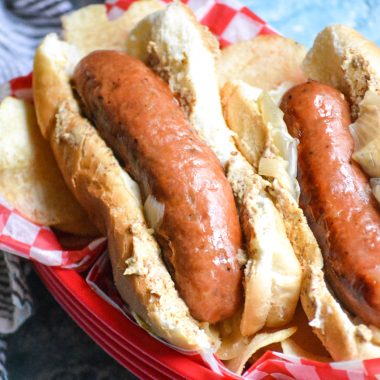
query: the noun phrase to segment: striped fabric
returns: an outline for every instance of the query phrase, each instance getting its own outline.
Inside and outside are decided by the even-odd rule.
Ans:
[[[60,28],[60,16],[73,8],[68,0],[0,0],[0,84],[6,82],[15,77],[27,74],[32,70],[32,63],[35,49],[40,40],[48,33],[53,31],[57,32]],[[6,344],[5,335],[14,332],[32,313],[32,300],[26,282],[20,258],[0,251],[0,379],[8,379],[5,367],[6,353]]]
[[[32,301],[30,293],[26,283],[23,269],[19,258],[11,254],[0,251],[0,379],[7,379],[7,375],[5,367],[6,355],[6,338],[5,334],[11,333],[17,330],[20,325],[32,314]]]
[[[1,252],[0,259],[0,332],[4,334],[11,333],[17,330],[18,327],[30,316],[32,307],[32,300],[26,283],[23,269],[20,260],[17,256],[7,253]]]
[[[4,337],[0,335],[0,379],[7,380],[7,373],[5,368],[6,354],[6,350],[7,346],[6,341],[2,338]]]
[[[0,0],[0,83],[3,83],[17,76],[24,75],[31,71],[33,58],[35,49],[40,39],[48,33],[54,31],[59,31],[60,25],[60,16],[64,13],[72,9],[71,3],[67,0]]]

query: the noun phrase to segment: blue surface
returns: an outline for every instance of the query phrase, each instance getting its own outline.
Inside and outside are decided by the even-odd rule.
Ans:
[[[305,0],[301,1],[291,0],[265,1],[259,0],[247,0],[242,2],[249,7],[262,18],[268,22],[285,36],[292,38],[307,46],[311,46],[315,36],[322,28],[330,24],[339,23],[347,25],[354,28],[370,39],[380,45],[380,0],[357,1],[343,0],[339,1]]]
[[[69,380],[74,379],[81,380],[130,379],[134,378],[129,374],[91,341],[70,319],[53,299],[40,283],[36,276],[31,276],[30,282],[35,303],[35,315],[15,334],[9,337],[8,366],[10,380],[32,380],[36,379],[47,380]],[[245,0],[245,4],[284,35],[310,47],[316,34],[325,26],[334,23],[341,23],[354,27],[370,39],[375,40],[380,46],[380,33],[377,29],[380,25],[380,0],[354,1],[316,1],[308,0],[304,1],[286,0],[273,1],[253,0]],[[76,6],[82,6],[89,3],[85,0],[72,0]]]

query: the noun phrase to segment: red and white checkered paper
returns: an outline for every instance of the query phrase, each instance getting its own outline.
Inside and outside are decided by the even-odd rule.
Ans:
[[[50,266],[59,266],[65,268],[74,268],[78,270],[83,270],[88,268],[94,258],[104,250],[105,246],[105,238],[98,238],[80,250],[67,250],[63,249],[56,236],[50,228],[31,222],[15,209],[5,200],[0,195],[0,249],[28,259],[34,260]]]
[[[77,267],[81,268],[104,249],[105,239],[97,239],[80,251],[67,251],[63,250],[53,232],[47,227],[36,225],[25,218],[0,197],[0,249],[50,265],[60,266],[68,268]],[[320,363],[269,351],[251,366],[241,377],[229,372],[217,358],[203,357],[207,365],[227,379],[243,379],[258,380],[271,378],[284,380],[291,379],[302,379],[309,380],[331,379],[358,380],[380,378],[380,359],[334,363]],[[276,34],[275,30],[250,10],[235,0],[183,0],[194,12],[200,22],[208,27],[218,38],[222,47],[238,41],[249,39],[261,34]],[[87,276],[86,281],[92,289],[113,306],[127,318],[133,320],[132,314],[120,297],[113,283],[111,269],[107,254],[103,253],[92,266]],[[0,101],[6,94],[30,100],[32,96],[31,87],[31,75],[25,77],[17,78],[0,87]],[[109,18],[114,19],[120,16],[135,0],[107,0],[106,4]],[[195,352],[186,352],[192,356]],[[171,0],[164,0],[165,4]]]
[[[380,374],[380,360],[376,359],[361,361],[356,361],[333,363],[321,363],[292,356],[276,352],[268,351],[252,366],[241,376],[234,374],[227,370],[223,363],[214,356],[206,355],[201,355],[197,352],[178,349],[159,338],[155,336],[161,342],[182,353],[193,356],[200,355],[205,362],[210,368],[224,376],[227,379],[239,379],[254,380],[267,379],[269,374],[272,378],[284,380],[293,379],[317,380],[326,379],[362,380],[370,378],[376,378],[374,374]],[[97,294],[113,306],[127,318],[135,323],[131,311],[121,298],[112,280],[112,269],[108,256],[105,252],[97,260],[88,273],[86,281]]]
[[[274,34],[278,33],[264,21],[249,9],[236,0],[182,0],[182,2],[188,5],[193,11],[200,22],[205,25],[217,36],[222,47],[226,46],[235,42],[244,40],[248,40],[258,35],[269,34]],[[109,18],[114,19],[120,16],[135,0],[108,0],[106,2]],[[168,3],[172,0],[162,0],[163,3]]]

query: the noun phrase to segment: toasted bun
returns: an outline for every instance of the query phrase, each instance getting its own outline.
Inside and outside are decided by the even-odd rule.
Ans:
[[[53,36],[48,36],[39,48],[35,63],[36,70],[35,87],[38,91],[37,114],[44,115],[45,124],[41,125],[49,139],[59,166],[69,187],[90,215],[95,224],[108,239],[115,283],[122,297],[150,331],[178,347],[203,351],[217,349],[219,342],[217,330],[199,323],[192,318],[186,305],[179,296],[172,280],[161,258],[160,250],[145,222],[137,186],[121,168],[115,158],[89,122],[80,116],[79,109],[69,85],[72,68],[78,61],[80,55],[73,47]],[[269,295],[268,299],[261,296],[259,302],[265,302],[264,313],[258,315],[259,323],[254,328],[262,328],[267,321],[273,328],[287,323],[283,316],[290,319],[299,296],[300,274],[298,261],[296,262],[297,276],[290,281],[292,289],[284,298],[282,294],[277,301],[277,292],[283,285],[283,276],[262,271],[260,278],[266,279],[264,284],[252,280],[254,270],[248,271],[246,279],[249,294]],[[255,200],[254,193],[242,191],[238,180],[235,189],[239,197],[250,196],[252,200],[243,201],[248,213],[248,224],[257,229],[270,227],[259,249],[261,255],[267,255],[265,261],[280,272],[275,263],[282,249],[278,252],[279,245],[269,244],[269,256],[264,246],[278,233],[286,238],[282,219],[274,227],[267,219],[261,218],[260,205]],[[210,40],[198,40],[198,50],[212,55],[206,59],[212,64],[207,67],[206,73],[212,73],[212,89],[212,103],[218,110],[219,127],[225,128],[219,98],[214,58],[215,52],[211,48]],[[292,328],[265,334],[266,339],[259,344],[253,345],[239,333],[240,348],[249,355],[267,342],[283,340],[292,335],[296,329]],[[254,182],[249,186],[260,192],[271,210],[278,214],[265,190],[265,181],[253,173],[253,169],[236,150],[230,138],[230,132],[226,129],[227,142],[237,158],[261,184]],[[255,332],[249,322],[258,309],[256,304],[246,304],[244,322],[237,328],[249,337]],[[187,26],[204,33],[188,10],[177,4],[168,9],[181,9]],[[197,78],[193,81],[194,72],[186,73],[188,80],[188,89],[195,85],[195,91],[190,94],[197,104],[197,95],[203,83]],[[202,118],[207,116],[203,98],[197,107],[198,125],[205,125]],[[46,83],[41,75],[48,77],[51,85],[64,91],[46,94],[43,90]],[[158,29],[166,39],[167,33],[163,22]],[[174,41],[182,40],[178,33],[172,36]],[[192,66],[197,56],[191,55]],[[253,232],[251,245],[256,244]],[[62,58],[61,51],[68,53]],[[54,98],[45,99],[48,94]],[[243,172],[233,171],[242,176]],[[267,292],[262,292],[264,286]],[[178,71],[179,76],[184,72]],[[283,227],[277,229],[278,224]],[[38,108],[44,106],[44,110]]]
[[[380,94],[380,49],[372,42],[366,39],[360,34],[354,30],[346,26],[340,25],[333,25],[327,27],[320,32],[316,38],[312,48],[308,53],[303,63],[303,69],[308,78],[320,81],[330,85],[340,90],[350,101],[353,107],[352,110],[355,117],[358,113],[359,109],[358,105],[363,98],[367,90]]]
[[[71,66],[68,57],[76,57],[72,62],[77,62],[85,55],[94,50],[109,49],[126,50],[126,37],[130,31],[140,19],[153,12],[162,8],[161,2],[154,0],[143,0],[134,2],[122,16],[112,22],[107,18],[105,5],[89,5],[62,17],[63,29],[63,35],[67,43],[61,43],[59,51],[55,51],[57,35],[49,34],[45,39],[45,43],[40,45],[36,51],[35,61],[39,64],[34,67],[33,84],[33,93],[38,123],[44,137],[48,138],[55,123],[55,115],[60,103],[72,95],[71,84],[64,80],[67,75],[71,76],[75,64]],[[53,54],[57,58],[53,61],[48,58]]]
[[[274,178],[297,199],[299,196],[299,187],[296,178],[296,171],[297,141],[290,136],[283,120],[283,114],[269,94],[261,89],[252,87],[241,80],[227,82],[221,90],[221,95],[224,117],[229,127],[234,133],[234,139],[240,151],[260,175],[270,178]],[[278,97],[278,92],[285,91],[288,86],[282,86],[274,91]]]
[[[326,28],[316,37],[313,47],[308,53],[303,64],[306,75],[310,78],[330,85],[342,91],[351,102],[354,118],[358,115],[359,110],[358,106],[368,89],[380,95],[380,49],[351,28],[341,25],[334,25]],[[335,360],[345,360],[374,358],[380,356],[380,329],[373,326],[366,326],[347,312],[343,308],[335,298],[325,282],[322,267],[322,257],[320,251],[316,249],[310,249],[304,253],[304,260],[310,264],[309,274],[306,278],[309,285],[309,292],[302,295],[302,303],[311,325],[327,349]]]
[[[271,180],[272,186],[269,190],[276,208],[281,214],[285,225],[286,233],[301,264],[303,278],[301,292],[301,303],[313,330],[334,360],[348,360],[374,358],[380,356],[380,348],[379,329],[372,326],[366,326],[344,310],[329,288],[324,276],[323,267],[323,258],[319,247],[302,211],[288,190],[276,180]],[[352,94],[350,89],[348,93],[354,103],[361,95],[355,92],[357,87],[360,92],[362,88],[358,83],[365,83],[365,78],[356,77],[357,85],[353,79],[353,72],[345,74],[338,62],[341,56],[344,43],[351,46],[355,45],[355,49],[371,46],[370,58],[376,54],[372,44],[361,39],[359,44],[357,33],[346,27],[329,27],[319,35],[313,48],[308,54],[304,65],[308,74],[314,79],[322,80],[341,89],[349,89],[348,83],[352,83]],[[227,83],[222,93],[224,106],[229,120],[236,134],[235,138],[246,156],[251,161],[255,161],[262,150],[264,124],[262,118],[258,117],[258,109],[252,104],[254,100],[248,97],[237,83]],[[271,76],[270,69],[276,77],[277,66],[268,67],[266,63],[262,68],[264,76]],[[347,53],[352,65],[358,56],[350,52],[351,48],[347,47]],[[377,80],[373,77],[367,82],[368,86],[375,86]],[[256,62],[253,66],[253,71],[260,72],[260,68]],[[366,78],[368,73],[363,70],[359,72]],[[343,33],[343,42],[337,36]],[[289,81],[289,77],[284,76],[283,81]],[[238,109],[242,109],[244,114],[237,113]],[[362,50],[363,57],[369,58]],[[287,70],[279,68],[283,74]],[[354,36],[354,43],[349,39]],[[257,130],[251,132],[252,127]],[[372,70],[372,76],[376,70]]]
[[[72,90],[70,84],[66,79],[72,75],[76,63],[82,58],[83,54],[75,47],[67,43],[59,42],[58,38],[56,34],[48,34],[45,38],[43,43],[38,46],[35,56],[33,72],[33,96],[38,124],[44,137],[48,139],[55,124],[55,116],[58,110],[58,107],[61,102],[73,96]],[[50,58],[54,56],[54,61]],[[56,48],[59,43],[59,49]]]
[[[197,321],[192,318],[186,305],[179,296],[172,280],[161,258],[160,250],[144,220],[141,201],[138,186],[120,166],[110,150],[87,120],[80,116],[77,104],[71,92],[67,91],[57,110],[58,99],[47,103],[42,99],[36,104],[36,108],[43,106],[51,108],[43,111],[51,115],[55,114],[56,122],[50,126],[50,142],[59,166],[67,184],[80,203],[87,211],[98,228],[108,239],[108,247],[111,259],[115,283],[122,297],[131,307],[134,312],[147,323],[151,331],[174,345],[187,349],[208,350],[215,349],[219,340],[201,328]],[[55,86],[68,89],[70,80],[70,70],[66,69],[75,66],[78,61],[78,54],[66,55],[63,61],[60,51],[70,49],[68,44],[48,35],[39,47],[40,51],[49,52],[43,56],[36,55],[35,63],[36,73],[35,83],[42,83],[41,74],[49,77]]]
[[[309,324],[322,342],[335,361],[374,358],[380,356],[380,330],[372,326],[366,326],[348,314],[334,297],[325,280],[323,269],[323,258],[317,243],[308,225],[305,217],[293,198],[289,197],[285,190],[275,186],[272,194],[276,200],[276,205],[284,217],[287,232],[297,256],[301,263],[303,270],[303,281],[301,293],[301,300],[303,308],[309,320]]]
[[[226,174],[232,188],[238,205],[242,228],[247,244],[248,260],[244,270],[245,302],[240,326],[241,334],[245,336],[250,336],[264,327],[278,327],[290,322],[294,313],[299,297],[302,275],[301,268],[286,234],[283,218],[276,208],[268,192],[270,184],[254,172],[253,168],[240,154],[236,154],[229,162]]]
[[[131,31],[127,41],[127,52],[146,62],[162,77],[169,82],[170,89],[174,94],[178,94],[182,107],[196,130],[211,147],[224,166],[235,147],[230,142],[231,132],[226,128],[221,109],[215,63],[215,57],[219,55],[218,43],[215,37],[210,33],[206,27],[201,26],[190,9],[179,3],[173,3],[164,10],[147,17]]]
[[[272,192],[273,176],[267,176],[265,181],[260,175],[250,176],[248,171],[242,171],[242,165],[237,165],[234,159],[229,170],[229,177],[234,181],[239,181],[247,187],[252,186],[256,191],[246,198],[244,202],[254,222],[255,229],[251,232],[256,234],[256,274],[266,275],[271,271],[274,279],[271,291],[271,299],[274,303],[267,318],[266,326],[271,327],[276,325],[275,319],[292,320],[293,313],[287,316],[283,315],[295,308],[298,299],[289,297],[293,290],[296,283],[300,284],[301,270],[282,221],[284,217],[275,206],[276,200],[264,195]],[[282,114],[274,103],[268,103],[271,108],[267,109],[263,93],[241,81],[226,82],[221,92],[224,117],[229,127],[234,133],[234,139],[240,151],[246,159],[256,170],[260,174],[262,158],[276,164],[275,181],[279,182],[289,195],[295,197],[298,190],[294,172],[293,179],[283,167],[288,167],[289,163],[281,156],[273,141],[273,127],[277,128],[276,133],[279,133],[279,127],[287,129],[282,119]],[[273,256],[270,269],[262,271],[258,270],[264,263],[268,263],[268,257],[271,251]],[[262,307],[267,301],[263,299],[258,303]],[[265,279],[257,279],[255,280],[265,283]],[[285,131],[281,131],[281,138],[285,135]],[[294,151],[297,144],[294,140]],[[288,136],[289,142],[293,140]],[[269,250],[270,245],[274,250]],[[275,287],[280,282],[281,286]],[[288,307],[293,303],[293,308]],[[271,113],[270,117],[265,113]],[[265,298],[265,294],[259,296]]]
[[[120,294],[136,314],[148,324],[154,333],[173,344],[186,349],[211,349],[211,340],[190,315],[186,305],[179,296],[172,280],[161,258],[160,249],[145,222],[137,184],[132,181],[119,165],[110,150],[91,125],[66,103],[62,104],[57,115],[57,125],[52,134],[51,143],[65,178],[70,182],[70,187],[80,202],[88,211],[98,227],[108,239],[108,248],[112,264],[114,281]]]
[[[240,325],[241,335],[250,336],[265,326],[276,327],[284,325],[291,319],[298,300],[301,280],[301,269],[286,235],[283,222],[267,192],[268,183],[256,174],[254,170],[237,149],[232,139],[232,133],[228,128],[223,117],[216,71],[216,62],[220,53],[214,36],[204,27],[199,24],[190,10],[178,2],[170,5],[164,10],[155,13],[142,20],[130,34],[127,43],[127,51],[148,63],[169,85],[172,92],[178,94],[181,105],[196,131],[214,151],[221,163],[225,166],[227,177],[233,190],[238,207],[244,235],[247,241],[247,252],[248,260],[245,271],[245,301]],[[289,272],[285,273],[278,263],[283,261],[288,263]]]
[[[301,64],[306,52],[305,48],[301,45],[292,40],[276,35],[267,35],[263,36],[259,36],[249,41],[245,41],[234,44],[223,49],[218,66],[218,73],[219,81],[221,88],[227,81],[236,80],[241,80],[253,86],[268,90],[273,89],[285,81],[289,81],[295,84],[305,81],[304,75],[301,69]]]

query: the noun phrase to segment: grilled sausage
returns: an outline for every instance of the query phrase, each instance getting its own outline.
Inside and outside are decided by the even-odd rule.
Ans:
[[[298,177],[301,188],[301,197],[300,202],[323,253],[327,278],[335,293],[348,309],[367,323],[380,327],[380,221],[379,206],[371,192],[368,179],[357,164],[351,160],[354,146],[348,127],[351,121],[349,105],[340,92],[326,85],[313,81],[293,87],[284,95],[281,106],[290,134],[300,140],[298,148]]]
[[[182,297],[187,304],[193,317],[201,321],[215,322],[233,315],[241,303],[241,272],[237,259],[237,252],[241,244],[241,235],[237,212],[232,192],[219,161],[211,150],[192,129],[177,101],[165,83],[141,62],[125,54],[114,51],[97,51],[84,58],[77,66],[74,76],[74,85],[83,104],[86,114],[92,121],[108,145],[123,162],[127,170],[139,184],[144,197],[153,196],[164,208],[163,218],[156,230],[156,237],[162,249],[165,260],[173,274],[176,285]]]

